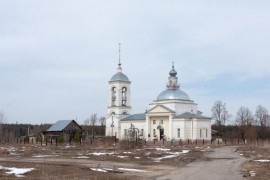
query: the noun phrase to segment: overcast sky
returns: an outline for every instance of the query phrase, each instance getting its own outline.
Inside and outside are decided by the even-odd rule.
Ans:
[[[211,116],[211,108],[216,100],[221,100],[226,103],[230,114],[235,118],[236,113],[241,106],[247,107],[254,113],[257,105],[264,105],[270,112],[270,0],[188,0],[184,1],[178,0],[139,0],[107,1],[99,0],[95,1],[85,0],[48,0],[44,1],[32,0],[1,0],[0,11],[0,108],[5,114],[8,123],[29,123],[33,124],[48,123],[53,123],[58,120],[77,119],[80,124],[93,113],[97,113],[99,117],[106,116],[108,103],[108,82],[117,69],[118,57],[118,42],[122,44],[121,56],[123,71],[132,82],[131,99],[133,113],[140,113],[145,111],[150,103],[157,98],[158,94],[165,89],[172,63],[174,61],[181,87],[207,116]]]

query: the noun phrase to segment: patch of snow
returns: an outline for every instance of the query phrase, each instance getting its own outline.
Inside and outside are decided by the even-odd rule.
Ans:
[[[86,159],[90,157],[84,156],[77,156],[79,157],[74,157],[72,158],[79,159]]]
[[[100,168],[90,168],[91,170],[101,172],[109,172],[107,170]]]
[[[260,162],[270,162],[270,160],[266,160],[262,159],[260,160],[255,160],[253,161]]]
[[[89,153],[86,155],[93,155],[97,156],[104,155],[113,155],[115,153],[104,153],[98,152],[100,153],[97,152],[93,152],[95,153]]]
[[[75,146],[66,145],[65,148],[75,148]]]
[[[137,169],[121,168],[118,168],[118,170],[126,171],[135,172],[151,172],[149,171]]]
[[[241,156],[243,156],[243,154],[238,154]]]
[[[25,177],[21,174],[24,174],[33,170],[35,169],[33,168],[19,168],[11,167],[13,168],[5,167],[0,166],[0,169],[4,169],[10,171],[5,173],[8,174],[13,174],[17,177]]]
[[[133,157],[136,159],[140,159],[140,157]]]
[[[163,159],[174,158],[180,156],[181,154],[185,154],[189,152],[191,150],[182,150],[182,152],[170,152],[167,154],[171,154],[163,157],[153,158],[152,158],[155,162],[159,162]]]
[[[170,151],[170,149],[160,148],[156,148],[156,150],[161,151]]]
[[[37,158],[41,158],[52,157],[60,156],[58,155],[35,155],[31,157]]]
[[[182,150],[182,153],[185,154],[189,152],[191,150]]]
[[[256,171],[249,171],[250,176],[252,177],[256,176]]]
[[[128,156],[116,156],[123,159],[124,158],[130,157]]]
[[[132,152],[122,152],[125,154],[132,154]]]

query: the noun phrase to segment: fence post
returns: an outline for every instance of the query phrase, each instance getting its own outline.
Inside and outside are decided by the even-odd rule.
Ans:
[[[238,139],[238,145],[239,143],[239,137]]]
[[[196,146],[197,144],[197,138],[196,140]]]
[[[155,138],[154,140],[154,145],[155,143]]]
[[[46,147],[47,145],[47,137],[46,139]]]
[[[57,137],[56,139],[56,147],[57,145]]]
[[[203,141],[203,146],[205,142],[204,143],[204,138]]]
[[[219,144],[219,137],[218,139],[218,146]]]
[[[189,143],[189,138],[188,140],[188,145]]]

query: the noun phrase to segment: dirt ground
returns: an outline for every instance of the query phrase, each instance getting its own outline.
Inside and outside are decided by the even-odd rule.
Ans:
[[[269,179],[269,174],[265,176],[268,172],[270,163],[259,163],[253,160],[259,158],[270,159],[269,153],[269,149],[263,147],[243,146],[239,147],[229,146],[221,147],[199,146],[185,146],[167,147],[157,146],[134,149],[123,149],[115,147],[95,147],[89,148],[88,146],[72,145],[47,146],[43,145],[16,145],[6,144],[0,146],[0,167],[35,168],[31,171],[23,174],[19,179],[78,179],[159,179],[199,179],[228,179],[232,179],[251,178]],[[0,171],[0,179],[18,179],[14,174],[7,174],[7,169],[3,168]],[[256,176],[251,176],[250,171],[256,171]],[[106,170],[106,172],[100,172],[100,170]],[[230,177],[225,175],[230,173]]]

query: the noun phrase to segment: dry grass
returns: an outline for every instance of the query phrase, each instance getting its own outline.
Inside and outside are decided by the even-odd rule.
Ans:
[[[270,148],[267,144],[267,146],[242,146],[238,148],[237,147],[237,152],[245,157],[249,159],[243,166],[243,175],[249,179],[263,179],[267,180],[270,179],[270,162],[257,162],[253,160],[262,160],[260,159],[266,160],[270,160]],[[251,176],[251,171],[255,171],[256,175],[257,176]]]

